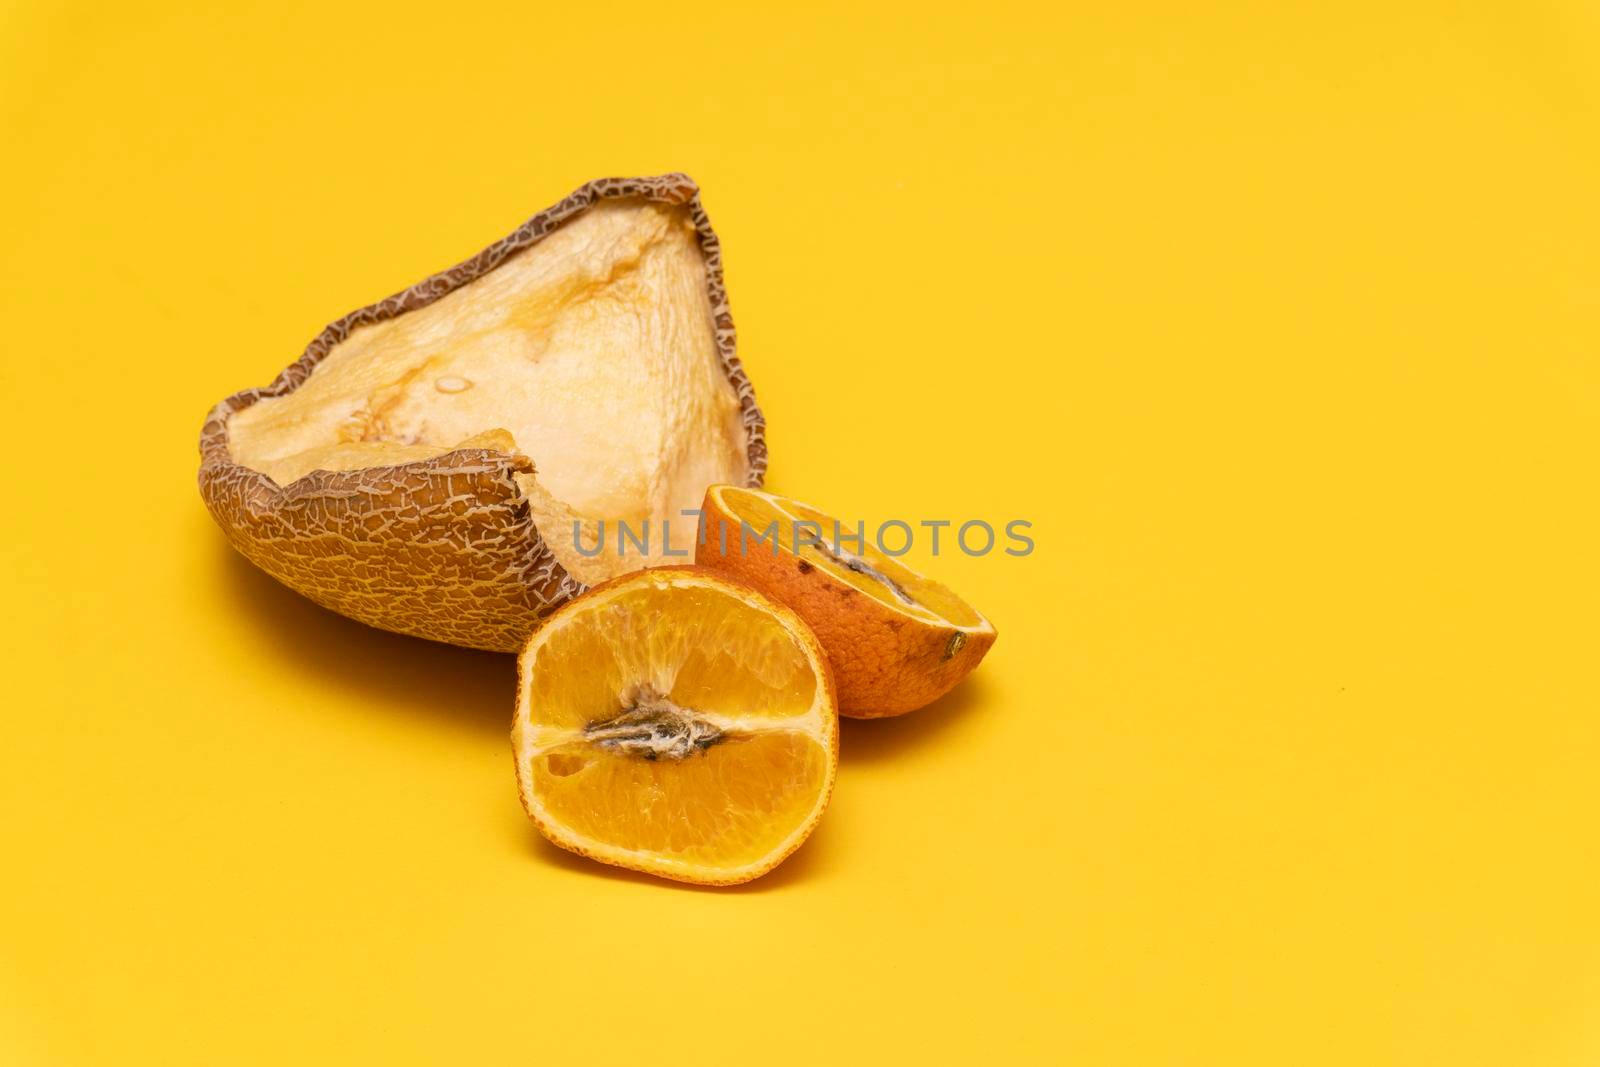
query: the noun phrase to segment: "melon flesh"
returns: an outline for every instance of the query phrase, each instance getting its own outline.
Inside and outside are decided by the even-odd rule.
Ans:
[[[666,559],[662,520],[671,520],[671,547],[692,553],[696,525],[680,511],[698,507],[710,483],[744,484],[748,474],[747,441],[738,398],[717,353],[703,252],[686,209],[635,199],[599,203],[490,272],[423,308],[356,330],[325,357],[297,389],[241,410],[228,424],[232,459],[285,485],[314,470],[352,470],[424,460],[464,446],[519,452],[533,460],[537,474],[518,476],[545,541],[571,574],[589,583]],[[641,532],[649,522],[650,553],[617,552],[617,521]],[[582,524],[590,547],[600,520],[605,520],[606,550],[589,559],[574,547],[573,522]]]

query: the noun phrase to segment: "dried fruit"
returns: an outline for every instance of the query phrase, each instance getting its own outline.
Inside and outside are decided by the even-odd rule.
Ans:
[[[707,884],[738,884],[764,874],[800,846],[816,825],[829,799],[837,767],[838,731],[833,689],[824,653],[803,620],[751,589],[696,568],[672,567],[633,573],[599,586],[554,612],[531,637],[519,660],[519,696],[512,737],[520,796],[528,815],[553,843],[596,860],[677,880]]]
[[[380,628],[473,647],[514,652],[544,613],[594,583],[664,558],[662,521],[679,520],[670,544],[686,551],[694,532],[680,517],[714,481],[759,485],[767,463],[763,420],[738,358],[721,276],[720,249],[691,180],[676,175],[593,181],[468,261],[331,324],[272,385],[232,396],[215,407],[201,433],[200,489],[206,504],[235,547],[262,569],[320,604]],[[651,554],[621,553],[614,538],[591,557],[601,519],[657,531]]]
[[[813,629],[829,657],[836,681],[841,714],[862,719],[896,715],[919,709],[950,690],[977,666],[997,638],[994,626],[953,592],[874,548],[862,533],[809,506],[773,494],[728,486],[712,486],[703,503],[704,538],[697,549],[696,563],[746,582],[795,610]]]

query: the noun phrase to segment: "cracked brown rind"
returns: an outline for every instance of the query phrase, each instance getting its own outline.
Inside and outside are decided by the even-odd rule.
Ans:
[[[322,359],[357,328],[417,310],[485,275],[604,199],[638,198],[686,207],[703,251],[716,344],[725,373],[737,393],[747,438],[748,486],[760,487],[767,465],[764,420],[736,350],[735,333],[724,286],[720,245],[691,178],[675,173],[652,177],[594,179],[469,259],[332,323],[269,386],[239,392],[216,404],[201,430],[199,485],[205,504],[234,547],[262,570],[320,605],[380,629],[473,648],[517,652],[541,617],[587,588],[562,568],[531,519],[530,506],[513,476],[535,471],[529,458],[486,449],[460,449],[425,461],[350,471],[315,471],[285,486],[232,459],[227,430],[232,416],[264,398],[286,395],[303,383]]]

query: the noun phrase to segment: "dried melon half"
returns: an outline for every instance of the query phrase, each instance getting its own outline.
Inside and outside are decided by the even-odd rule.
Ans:
[[[270,386],[232,395],[214,408],[202,429],[199,485],[206,505],[233,545],[264,571],[323,606],[382,629],[475,648],[515,652],[544,614],[594,583],[693,552],[696,527],[681,511],[698,507],[709,484],[760,485],[767,464],[763,419],[739,359],[722,279],[720,246],[689,177],[594,180],[469,260],[331,324]],[[618,523],[649,533],[648,553],[630,539],[619,552]]]

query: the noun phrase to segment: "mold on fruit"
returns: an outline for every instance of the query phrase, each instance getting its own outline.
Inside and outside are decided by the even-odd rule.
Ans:
[[[650,760],[665,759],[682,759],[701,753],[728,737],[722,730],[690,709],[682,707],[647,684],[640,684],[628,700],[624,708],[615,715],[588,723],[583,730],[584,738],[594,744],[626,755]]]

